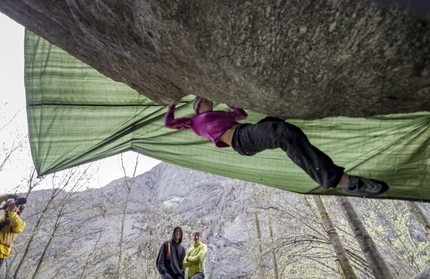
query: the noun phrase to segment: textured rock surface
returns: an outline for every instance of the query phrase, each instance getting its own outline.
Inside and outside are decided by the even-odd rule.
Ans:
[[[68,194],[62,191],[51,201],[51,190],[34,191],[30,194],[24,216],[27,226],[24,233],[20,235],[9,260],[15,267],[21,256],[36,223],[42,222],[42,226],[35,234],[35,240],[24,263],[25,268],[19,272],[19,278],[30,278],[46,244],[49,240],[60,208],[64,210],[39,274],[39,278],[116,278],[122,217],[122,210],[126,208],[122,257],[124,271],[120,278],[159,278],[154,263],[160,244],[169,238],[173,227],[180,226],[184,229],[184,245],[187,249],[192,245],[191,233],[196,230],[203,232],[203,241],[208,245],[207,272],[212,274],[214,279],[231,279],[260,278],[258,271],[258,242],[255,215],[257,211],[265,252],[272,245],[268,223],[272,224],[279,264],[284,269],[282,278],[314,278],[304,271],[310,269],[318,273],[317,278],[337,278],[337,271],[331,246],[318,246],[318,242],[329,244],[321,225],[319,217],[303,195],[298,195],[277,189],[230,179],[162,163],[150,171],[136,177],[135,184],[128,180],[131,190],[130,201],[126,204],[127,188],[123,179],[118,179],[99,189],[89,189],[76,193],[64,201],[60,200]],[[374,217],[386,224],[386,218],[376,217],[365,199],[351,198],[362,219],[370,219],[373,228],[378,228],[378,235],[382,234],[381,249],[390,256],[397,251],[404,251],[402,246],[397,250],[390,250],[397,243],[393,238],[387,244],[385,232],[392,236],[392,226],[376,224]],[[325,203],[333,221],[340,230],[348,231],[344,216],[333,202],[325,199]],[[400,271],[399,278],[411,278],[408,270],[416,270],[422,259],[427,259],[425,252],[415,259],[413,264],[394,262],[393,267]],[[404,220],[409,220],[400,201],[381,201],[380,206],[387,212],[393,212]],[[407,226],[423,246],[421,251],[426,251],[426,235],[417,222],[412,220],[411,226]],[[354,238],[343,238],[343,242],[350,252],[359,256],[358,244]],[[265,263],[268,273],[273,266],[271,253],[265,253]],[[358,278],[371,278],[369,274],[360,273],[365,269],[355,266]],[[47,214],[43,215],[46,202],[52,202]],[[316,261],[324,261],[325,271]],[[428,271],[416,278],[427,278]],[[255,205],[255,196],[259,201],[259,206]],[[265,278],[276,278],[269,275]]]
[[[146,259],[150,264],[144,278],[157,278],[151,271],[155,272],[155,261],[160,245],[171,237],[171,232],[175,226],[180,226],[184,229],[183,245],[187,250],[192,244],[191,232],[201,231],[209,252],[206,263],[207,271],[217,276],[213,278],[244,278],[255,269],[255,263],[239,260],[255,245],[248,240],[255,237],[254,228],[249,226],[249,218],[253,219],[253,208],[248,202],[252,197],[252,184],[162,163],[150,171],[138,176],[131,192],[131,198],[127,206],[127,215],[125,221],[124,241],[125,245],[124,258],[130,257],[140,273],[145,267],[143,263]],[[116,269],[119,235],[122,212],[127,196],[126,186],[123,179],[117,179],[101,189],[89,189],[77,195],[67,207],[73,214],[67,216],[67,233],[72,232],[73,237],[57,239],[55,244],[68,245],[79,250],[78,255],[84,260],[90,253],[93,260],[92,265],[91,278],[101,278],[98,272],[102,272],[105,278],[113,278],[109,271],[112,267]],[[30,198],[33,202],[27,210],[32,212],[38,210],[50,196],[49,190],[35,192]],[[50,278],[52,272],[60,266],[72,252],[62,252],[58,248],[58,266],[46,270],[42,277]],[[80,267],[74,265],[68,267],[68,271],[63,274],[65,278],[78,278]],[[25,221],[29,224],[28,233],[37,221],[33,216]],[[83,212],[82,204],[91,209],[91,216]],[[127,270],[128,278],[142,278],[134,276],[133,271]],[[83,218],[88,220],[82,223],[75,221]],[[91,251],[97,243],[96,253]],[[141,252],[150,246],[149,252]],[[276,193],[282,190],[270,189]],[[35,265],[29,260],[26,264]],[[260,185],[256,189],[265,187]],[[79,261],[79,265],[86,263]]]
[[[6,0],[0,2],[0,11],[114,80],[123,82],[157,102],[166,104],[187,94],[199,94],[219,102],[228,103],[270,115],[288,118],[313,119],[340,115],[354,117],[430,110],[430,22],[407,13],[395,12],[360,0],[338,1],[230,1],[186,0],[144,1],[83,0],[61,1]]]

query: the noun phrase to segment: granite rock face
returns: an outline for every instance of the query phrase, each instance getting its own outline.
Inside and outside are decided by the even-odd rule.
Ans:
[[[17,278],[30,278],[42,255],[46,252],[39,274],[39,278],[117,278],[119,256],[121,255],[122,268],[120,278],[160,278],[154,264],[161,244],[170,238],[174,227],[181,226],[184,233],[182,245],[187,249],[193,245],[191,232],[200,231],[208,248],[206,263],[207,278],[220,279],[259,278],[259,258],[263,258],[268,278],[273,278],[274,255],[270,251],[276,251],[279,266],[286,270],[282,278],[312,278],[313,272],[318,272],[319,278],[334,278],[338,275],[332,249],[320,221],[320,216],[305,196],[281,190],[161,163],[147,172],[132,178],[118,179],[101,188],[91,188],[76,192],[54,191],[50,189],[34,191],[30,194],[24,216],[27,226],[16,242],[10,259],[11,275],[15,272],[25,250],[29,251]],[[423,245],[423,256],[417,257],[415,263],[421,263],[420,259],[427,259],[425,252],[427,238],[424,231],[416,221],[412,220],[409,229],[413,238]],[[324,200],[332,219],[340,231],[349,231],[344,216],[332,201]],[[405,209],[400,202],[390,203],[381,201],[381,206],[407,220]],[[374,218],[363,214],[372,211],[365,199],[350,198],[363,219]],[[342,237],[345,246],[356,255],[361,255],[356,239]],[[411,271],[416,272],[416,265],[406,262],[401,264],[405,270],[398,278],[411,278]],[[394,254],[393,242],[380,241],[383,253]],[[381,231],[392,235],[392,228],[383,217],[377,228],[387,227]],[[358,278],[368,278],[359,266],[354,263]],[[415,279],[428,279],[429,269]],[[259,251],[259,242],[264,247],[263,257]],[[326,259],[323,265],[314,265],[322,259]],[[392,267],[397,268],[400,263],[394,262]],[[29,238],[34,237],[30,245]]]
[[[47,266],[40,276],[44,278],[55,277],[55,272],[63,265],[67,265],[67,271],[62,271],[62,278],[78,278],[83,268],[89,275],[82,278],[114,278],[118,258],[123,209],[127,211],[124,221],[123,257],[124,266],[134,266],[125,270],[126,278],[159,278],[154,264],[159,249],[163,242],[170,239],[174,227],[181,226],[184,232],[182,245],[188,250],[193,244],[191,232],[200,231],[203,237],[202,241],[208,245],[208,254],[206,260],[206,271],[215,278],[247,278],[256,268],[255,263],[248,260],[242,261],[243,255],[253,254],[255,243],[254,205],[249,202],[253,196],[253,184],[162,163],[151,170],[136,177],[134,181],[128,178],[126,185],[124,178],[113,181],[101,189],[89,189],[77,194],[67,202],[67,212],[64,221],[63,231],[57,233],[62,236],[54,239],[49,257],[57,253],[54,261],[45,261]],[[43,190],[31,193],[32,204],[27,208],[28,212],[38,212],[49,199],[51,190]],[[26,219],[28,227],[21,239],[25,240],[38,220],[36,214]],[[32,259],[27,260],[23,274],[35,264]],[[127,185],[131,188],[130,197],[127,203]],[[41,254],[40,248],[30,253]],[[270,189],[276,193],[282,192],[277,189]],[[25,243],[21,240],[16,249]],[[260,190],[265,186],[255,185]]]
[[[0,2],[0,11],[110,78],[127,84],[142,94],[161,104],[167,104],[187,94],[198,94],[216,101],[230,104],[274,116],[286,118],[315,119],[333,116],[365,117],[378,114],[403,113],[430,110],[430,25],[425,13],[419,16],[404,10],[400,11],[360,0],[339,1],[335,0],[325,2],[306,0],[219,1],[197,0],[132,1],[94,0],[53,1],[8,0]]]

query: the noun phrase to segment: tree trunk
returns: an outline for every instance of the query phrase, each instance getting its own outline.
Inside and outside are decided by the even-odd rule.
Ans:
[[[266,277],[264,267],[263,249],[262,244],[262,240],[260,223],[258,215],[258,204],[256,195],[255,190],[256,192],[255,186],[255,182],[253,185],[254,205],[255,205],[254,209],[254,213],[256,225],[256,230],[258,241],[259,254],[258,257],[258,264],[259,266],[261,279],[265,279]]]
[[[125,205],[122,213],[121,226],[120,230],[119,249],[118,258],[117,273],[117,277],[115,278],[119,279],[122,272],[122,262],[123,252],[124,238],[125,220],[126,222],[127,209],[131,194],[131,188],[126,187],[128,188],[127,197],[125,201]]]
[[[42,226],[44,225],[45,219],[45,215],[47,215],[52,203],[54,203],[55,199],[60,192],[60,189],[56,188],[58,189],[53,189],[52,193],[51,191],[51,196],[48,200],[47,204],[46,205],[39,214],[37,220],[37,221],[29,238],[27,242],[26,247],[23,254],[21,259],[16,269],[15,270],[14,277],[12,278],[16,279],[21,278],[18,275],[21,269],[21,268],[24,263],[26,258],[30,253],[33,244],[37,239],[36,235],[38,231],[43,229]]]
[[[323,222],[324,228],[335,251],[337,259],[335,259],[339,262],[345,279],[356,279],[357,277],[347,255],[329,215],[328,212],[323,203],[321,196],[314,195],[313,198],[319,211],[321,217]]]
[[[376,246],[363,224],[360,220],[352,205],[347,197],[336,197],[337,201],[340,206],[342,211],[348,222],[359,244],[362,251],[366,258],[370,268],[372,272],[376,279],[390,279],[395,278],[391,271],[384,259],[378,250]]]
[[[89,254],[88,255],[79,275],[79,279],[81,279],[85,278],[86,274],[85,274],[87,269],[91,266],[91,261],[92,257],[96,250],[96,249],[100,248],[98,246],[102,238],[102,237],[104,230],[102,230],[98,235],[98,237],[97,237],[93,248]]]
[[[410,212],[418,222],[426,235],[428,241],[430,241],[430,222],[426,215],[420,206],[414,202],[410,201],[407,201],[407,205]]]
[[[275,242],[273,233],[272,220],[271,216],[269,214],[269,226],[271,242],[271,247],[273,262],[274,267],[275,279],[279,279],[279,273],[277,257],[274,247],[275,247]]]
[[[48,242],[44,245],[43,250],[39,259],[38,260],[36,268],[32,276],[32,279],[38,278],[37,277],[40,269],[43,263],[44,263],[45,257],[47,255],[47,251],[51,248],[51,244],[61,224],[61,220],[64,216],[64,211],[66,204],[62,204],[60,209],[56,217],[56,220],[51,232],[49,236]]]
[[[120,277],[120,274],[122,274],[122,263],[123,249],[124,241],[125,223],[127,214],[127,210],[131,195],[131,193],[133,186],[135,182],[136,173],[138,165],[139,159],[139,155],[136,155],[136,156],[133,173],[131,182],[130,183],[127,179],[127,175],[123,160],[123,156],[121,154],[121,167],[123,171],[124,177],[124,182],[127,189],[127,194],[126,199],[124,202],[124,207],[122,210],[122,215],[120,232],[119,247],[117,271],[117,279],[121,278]]]

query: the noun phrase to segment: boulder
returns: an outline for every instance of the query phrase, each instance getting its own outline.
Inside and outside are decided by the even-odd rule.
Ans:
[[[380,114],[405,113],[430,110],[430,26],[428,17],[360,0],[331,1],[291,0],[232,1],[184,0],[143,1],[85,0],[55,1],[8,0],[0,2],[0,11],[35,33],[116,81],[122,82],[158,103],[167,104],[188,94],[198,94],[216,101],[283,118],[310,119],[339,116],[364,117]]]

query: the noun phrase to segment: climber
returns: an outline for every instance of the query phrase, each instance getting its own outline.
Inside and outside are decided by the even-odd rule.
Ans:
[[[339,185],[343,191],[349,194],[364,196],[372,196],[382,194],[388,190],[388,185],[382,181],[356,176],[351,176],[343,172],[344,168],[334,164],[331,158],[310,143],[306,135],[296,126],[274,117],[267,117],[255,124],[241,124],[237,122],[246,119],[247,114],[243,109],[230,106],[231,111],[213,111],[213,101],[197,96],[193,102],[193,108],[196,114],[189,118],[175,118],[174,114],[176,105],[182,100],[177,100],[169,106],[164,119],[165,127],[177,130],[191,129],[194,133],[211,141],[219,148],[231,147],[240,154],[246,156],[251,156],[267,149],[281,148],[294,163],[305,171],[313,180],[326,189],[333,188]]]

